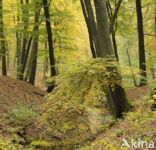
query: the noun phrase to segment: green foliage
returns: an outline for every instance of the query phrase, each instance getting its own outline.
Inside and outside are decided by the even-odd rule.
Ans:
[[[19,125],[25,127],[31,124],[34,120],[37,115],[37,113],[30,109],[26,107],[20,107],[22,108],[17,108],[13,109],[10,113],[7,114],[7,118],[8,118],[10,123],[17,125]]]
[[[113,117],[110,110],[107,99],[105,95],[105,91],[110,85],[112,88],[117,84],[121,85],[121,81],[116,70],[117,63],[109,59],[105,59],[99,58],[97,59],[92,59],[77,65],[67,72],[63,74],[58,75],[55,79],[57,85],[53,92],[48,95],[46,104],[44,104],[44,108],[43,112],[42,121],[44,122],[44,126],[46,126],[48,132],[52,133],[56,136],[62,138],[65,144],[75,144],[88,138],[92,135],[92,129],[91,125],[94,121],[99,123],[95,123],[95,127],[102,124],[101,120],[103,120],[104,125],[105,124],[112,121]],[[99,118],[100,114],[102,116],[100,120]],[[95,118],[92,120],[91,118]],[[94,114],[95,116],[91,115]]]
[[[87,146],[83,148],[86,149],[101,149],[99,150],[106,149],[117,150],[119,149],[128,150],[128,148],[120,146],[123,144],[122,138],[124,137],[129,143],[131,141],[131,137],[132,138],[137,141],[139,139],[142,141],[156,141],[154,133],[155,129],[156,111],[151,111],[150,108],[151,104],[150,103],[150,98],[148,94],[147,95],[141,98],[139,102],[141,102],[134,105],[136,106],[136,110],[132,112],[129,112],[125,114],[125,120],[119,120],[114,127],[111,128],[111,127],[107,129],[105,133],[104,132],[102,137],[97,140],[96,140],[89,145],[91,146]]]

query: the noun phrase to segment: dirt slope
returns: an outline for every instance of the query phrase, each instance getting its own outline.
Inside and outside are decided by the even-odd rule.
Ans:
[[[31,84],[21,81],[7,77],[4,77],[0,76],[0,113],[2,112],[6,112],[10,111],[10,110],[18,105],[26,105],[32,103],[42,104],[44,102],[44,98],[43,98],[47,93],[44,91],[43,91],[37,87],[31,85]]]

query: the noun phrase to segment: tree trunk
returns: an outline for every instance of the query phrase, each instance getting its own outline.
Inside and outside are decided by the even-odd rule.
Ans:
[[[155,78],[155,70],[153,62],[153,59],[150,52],[149,53],[149,57],[150,65],[150,69],[152,76],[153,81]]]
[[[46,20],[46,26],[48,38],[49,52],[49,58],[50,62],[51,74],[50,76],[53,77],[56,75],[55,64],[54,51],[53,44],[52,35],[51,26],[50,19],[49,8],[47,4],[47,0],[42,0],[44,9],[44,12]],[[55,83],[54,82],[50,84],[47,90],[47,92],[51,92],[55,86]]]
[[[23,19],[24,27],[23,36],[22,49],[21,54],[20,65],[20,69],[19,80],[23,80],[24,74],[24,70],[26,70],[22,68],[24,68],[24,63],[25,59],[26,49],[27,44],[28,32],[27,34],[29,20],[28,13],[28,7],[23,7]],[[29,0],[26,0],[26,4],[25,4],[26,6],[29,2]],[[21,1],[22,6],[24,4],[22,0]]]
[[[41,8],[41,3],[37,2],[36,3],[36,8],[38,10],[34,10],[36,11],[35,14],[34,24],[35,22],[34,31],[35,33],[33,41],[32,50],[32,56],[33,54],[32,58],[32,62],[30,74],[29,83],[34,84],[35,82],[36,73],[37,63],[38,46],[39,32],[38,34],[39,30],[39,23],[38,25],[39,21],[40,14]]]
[[[9,71],[10,63],[10,55],[8,43],[6,43],[6,47],[7,59],[7,68]]]
[[[136,6],[137,16],[137,20],[138,36],[139,52],[139,58],[140,74],[140,86],[142,86],[146,84],[147,84],[147,80],[146,67],[145,49],[144,44],[144,38],[143,23],[142,11],[141,4],[141,0],[136,0]]]
[[[113,28],[112,34],[112,38],[114,50],[115,56],[117,60],[118,62],[119,60],[119,59],[117,47],[116,41],[115,32]]]
[[[3,4],[2,0],[0,0],[0,31],[1,45],[2,57],[1,55],[2,59],[2,75],[5,76],[7,75],[6,58],[6,51],[5,42],[4,31],[3,16]]]
[[[133,71],[131,63],[130,54],[129,56],[128,47],[126,50],[128,58],[128,62],[131,69],[132,77],[135,88],[137,85],[137,84]]]
[[[108,21],[107,13],[106,4],[105,0],[94,0],[96,15],[97,24],[100,35],[100,36],[102,43],[103,48],[101,52],[101,57],[106,58],[114,56],[114,52],[113,50],[111,41],[110,36],[110,32],[109,28]],[[131,108],[131,106],[128,101],[127,98],[125,91],[120,85],[116,84],[115,85],[114,89],[113,89],[109,86],[107,90],[105,91],[106,93],[107,98],[111,105],[113,102],[115,106],[115,117],[121,117],[123,112],[129,111],[128,110],[130,106]],[[119,73],[115,67],[108,67],[109,72],[110,71],[114,71],[115,69],[118,76],[119,80],[123,80],[122,79]],[[113,106],[109,106],[113,109],[114,107]],[[114,112],[113,110],[111,111]]]
[[[15,60],[17,64],[17,74],[16,78],[19,79],[20,67],[21,54],[22,40],[21,42],[22,35],[18,30],[18,29],[20,22],[19,11],[18,9],[17,19],[16,34],[16,51],[15,58],[16,56]]]
[[[115,56],[118,62],[119,60],[117,48],[116,39],[115,35],[117,28],[117,23],[116,21],[116,26],[115,30],[113,26],[115,22],[116,17],[117,19],[117,15],[121,2],[121,0],[119,0],[118,5],[117,3],[117,6],[115,2],[116,8],[114,14],[114,15],[113,17],[112,9],[111,5],[109,1],[106,2],[107,12],[110,23],[110,32],[112,35],[112,39],[113,45]]]
[[[96,23],[94,16],[93,10],[92,8],[91,1],[89,0],[84,0],[84,3],[86,8],[86,12],[88,16],[88,20],[90,28],[87,30],[91,30],[91,32],[94,43],[96,51],[97,57],[101,57],[100,51],[103,51],[101,50],[102,48],[100,40],[100,35],[99,35]],[[85,13],[84,16],[85,18]]]
[[[90,24],[88,19],[88,15],[86,11],[85,5],[83,0],[80,0],[82,9],[86,24],[88,31],[90,44],[90,48],[92,53],[93,58],[96,58],[96,52],[94,46],[93,36],[91,30]]]
[[[48,72],[48,63],[47,50],[47,43],[45,43],[45,49],[44,62],[43,76],[43,84],[46,85],[47,85],[46,81],[47,77],[46,73]]]
[[[101,52],[99,53],[101,53],[101,57],[106,58],[108,57],[106,56],[114,55],[114,54],[111,42],[109,28],[107,15],[107,11],[106,4],[105,0],[94,0],[96,15],[97,25],[100,35],[101,41],[100,39],[101,43],[102,47],[103,47]]]

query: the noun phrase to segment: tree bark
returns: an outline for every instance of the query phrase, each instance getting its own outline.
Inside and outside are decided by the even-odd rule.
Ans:
[[[101,51],[102,47],[100,40],[100,37],[96,23],[92,7],[91,2],[90,0],[84,0],[85,8],[86,6],[86,11],[88,16],[88,20],[90,27],[91,28],[87,30],[91,30],[92,36],[94,43],[96,51],[97,57],[101,57],[100,51],[101,53],[102,49]]]
[[[109,30],[112,30],[110,32],[112,35],[112,39],[114,50],[115,56],[118,62],[119,60],[119,58],[117,48],[116,39],[115,35],[117,28],[117,23],[116,21],[116,26],[115,30],[113,26],[115,21],[115,20],[117,17],[117,13],[118,11],[115,11],[116,13],[114,13],[114,17],[113,18],[112,8],[109,1],[108,0],[106,4],[107,10],[107,12],[110,23],[110,28],[113,28]],[[119,11],[119,8],[120,5],[119,4],[117,5],[115,10],[117,10],[118,9]],[[120,1],[121,0],[119,0],[118,4]],[[111,19],[112,17],[113,19],[114,20]]]
[[[108,22],[107,11],[106,4],[105,0],[94,0],[96,15],[97,25],[100,35],[101,40],[99,41],[103,42],[101,44],[103,47],[102,51],[99,53],[101,53],[101,57],[106,58],[111,55],[113,56],[114,54],[111,42],[109,28]]]
[[[49,52],[49,59],[50,61],[51,75],[49,76],[54,77],[56,75],[55,62],[54,53],[53,42],[52,37],[52,33],[50,19],[49,8],[47,4],[47,0],[42,0],[43,3],[44,13],[46,20],[46,26],[48,38]],[[55,86],[55,83],[54,82],[50,84],[47,90],[47,92],[51,92]]]
[[[6,60],[6,51],[5,42],[4,31],[3,16],[3,2],[4,1],[0,0],[0,31],[1,45],[2,57],[1,55],[2,59],[2,75],[5,76],[7,75],[7,71]]]
[[[91,31],[90,22],[89,24],[88,14],[87,14],[84,2],[84,0],[80,0],[82,9],[86,24],[88,31],[90,44],[90,48],[92,53],[93,58],[94,58],[98,57],[96,56],[96,52],[94,46],[93,36]]]
[[[34,30],[33,30],[35,33],[33,41],[32,50],[33,57],[32,58],[31,72],[30,73],[29,83],[34,84],[35,82],[36,73],[37,63],[38,46],[39,32],[38,34],[39,30],[39,23],[38,25],[39,21],[40,14],[41,8],[41,3],[37,2],[36,3],[36,8],[38,10],[34,10],[36,11],[35,14],[34,24],[35,22]]]
[[[136,6],[137,16],[137,20],[138,36],[139,52],[139,58],[140,74],[140,86],[142,86],[146,84],[147,84],[147,80],[146,67],[145,49],[144,44],[144,38],[143,23],[142,11],[141,4],[141,0],[136,0]]]
[[[128,48],[126,50],[128,58],[128,62],[131,69],[132,76],[133,82],[135,87],[137,87],[137,83],[133,72],[131,61],[129,53]]]
[[[46,73],[48,72],[48,62],[47,49],[47,43],[45,43],[45,50],[44,63],[43,76],[43,84],[46,85],[47,85],[46,81],[47,77]]]
[[[23,19],[24,27],[23,36],[22,49],[21,54],[20,65],[19,69],[20,68],[19,80],[23,80],[24,74],[24,69],[25,71],[24,64],[25,59],[26,49],[27,44],[28,32],[27,34],[29,20],[28,13],[28,8],[26,7],[27,8],[23,8]],[[26,0],[26,4],[25,4],[26,6],[29,2],[29,0]],[[21,4],[24,5],[23,0],[21,0]]]
[[[102,43],[103,48],[101,52],[101,57],[106,58],[113,57],[114,55],[114,53],[110,37],[110,32],[109,28],[108,21],[107,13],[106,4],[105,0],[94,0],[96,15],[97,24],[100,35],[100,36]],[[122,85],[115,84],[115,86],[113,90],[109,85],[108,88],[105,92],[109,103],[110,103],[110,107],[112,108],[112,112],[114,113],[115,117],[122,117],[122,113],[128,111],[128,110],[131,106],[128,101],[127,98],[125,91],[121,86]],[[117,68],[112,66],[113,67],[107,67],[108,71],[115,71],[118,76],[118,80],[122,80],[121,76],[119,73]],[[115,114],[114,111],[114,107],[115,109]],[[111,105],[114,104],[114,106]]]
[[[117,2],[116,7],[114,13],[111,17],[110,22],[110,33],[114,32],[113,31],[113,27],[115,20],[117,17],[118,12],[121,4],[122,2],[122,0],[118,0],[118,4]]]

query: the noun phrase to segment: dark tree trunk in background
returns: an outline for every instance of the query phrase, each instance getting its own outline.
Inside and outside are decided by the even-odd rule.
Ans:
[[[96,56],[96,52],[94,46],[93,35],[92,34],[90,25],[87,12],[85,7],[84,0],[80,0],[82,9],[86,24],[88,31],[90,44],[90,48],[92,53],[93,58],[94,58],[98,57]]]
[[[36,73],[37,65],[37,58],[38,50],[38,46],[39,32],[38,34],[39,30],[39,23],[38,25],[39,21],[40,14],[41,8],[41,3],[37,2],[36,3],[35,7],[36,6],[34,24],[35,22],[34,30],[33,30],[35,33],[33,40],[32,51],[32,56],[33,54],[32,59],[32,61],[31,59],[32,63],[30,73],[29,83],[34,84],[35,82]]]
[[[9,70],[10,64],[10,55],[8,43],[6,41],[6,50],[7,62],[7,70]]]
[[[141,4],[141,0],[136,0],[136,6],[137,16],[137,20],[138,36],[139,52],[139,57],[140,73],[140,86],[145,85],[147,82],[146,65],[145,51],[144,42],[144,38],[143,23],[142,11]]]
[[[150,69],[152,76],[153,81],[155,78],[155,70],[154,66],[153,59],[150,52],[149,53],[149,57],[150,65]]]
[[[114,50],[115,56],[117,60],[118,62],[119,60],[119,59],[117,47],[116,38],[114,29],[113,28],[112,34],[112,38]]]
[[[111,17],[110,22],[110,33],[114,32],[113,31],[113,26],[117,17],[118,12],[121,4],[122,2],[122,0],[118,0],[118,4],[117,2],[114,13]]]
[[[20,65],[21,50],[22,44],[21,37],[22,39],[22,34],[18,31],[19,27],[20,18],[19,15],[19,11],[18,9],[17,19],[16,34],[16,50],[15,59],[15,63],[17,63],[17,77],[15,78],[19,79]],[[15,67],[15,64],[14,65]]]
[[[115,22],[116,19],[117,21],[117,14],[120,7],[121,1],[122,0],[119,0],[118,4],[117,5],[115,10],[116,10],[114,14],[114,18],[113,16],[112,9],[111,5],[109,1],[106,2],[107,12],[109,18],[110,24],[110,32],[112,35],[112,39],[113,45],[115,56],[117,60],[118,61],[119,61],[118,50],[117,49],[116,36],[115,36],[117,28],[117,22],[116,20],[115,28],[115,30],[113,26]]]
[[[55,64],[54,51],[53,44],[52,35],[51,26],[50,19],[49,8],[47,4],[47,0],[42,0],[44,9],[44,12],[46,20],[46,26],[48,38],[49,52],[50,67],[51,69],[51,77],[54,77],[56,75]],[[47,90],[47,92],[51,92],[55,86],[55,83],[54,82],[50,84]]]
[[[100,38],[97,27],[96,22],[94,16],[93,10],[92,8],[91,1],[89,0],[84,0],[85,8],[86,8],[86,12],[88,17],[89,27],[88,31],[91,31],[93,42],[94,40],[94,46],[96,50],[97,57],[101,57],[100,51],[102,51],[101,48],[102,50],[101,41],[100,43]],[[84,16],[85,18],[85,13]]]
[[[131,69],[132,77],[135,88],[137,85],[137,84],[133,71],[130,57],[129,53],[128,48],[126,50],[128,58],[128,62]]]
[[[2,75],[5,76],[7,75],[6,58],[6,49],[5,45],[6,47],[5,42],[4,31],[3,16],[3,4],[2,0],[0,0],[0,33],[1,43],[1,47],[2,57],[1,55],[2,59]]]
[[[22,20],[23,18],[24,27],[23,36],[22,49],[21,53],[20,66],[19,65],[20,69],[19,68],[20,72],[20,73],[18,77],[19,77],[19,80],[23,80],[24,74],[24,69],[25,71],[24,65],[26,50],[27,42],[28,34],[27,30],[28,30],[29,17],[28,16],[28,7],[26,6],[27,7],[22,7],[23,11],[22,9],[23,13],[23,17]],[[23,0],[21,0],[21,4],[24,5],[25,5],[29,4],[29,0],[26,0],[26,4],[23,3]]]
[[[46,87],[47,83],[46,82],[47,77],[46,73],[48,72],[48,62],[47,49],[47,43],[45,43],[45,49],[44,62],[43,76],[43,83]]]

